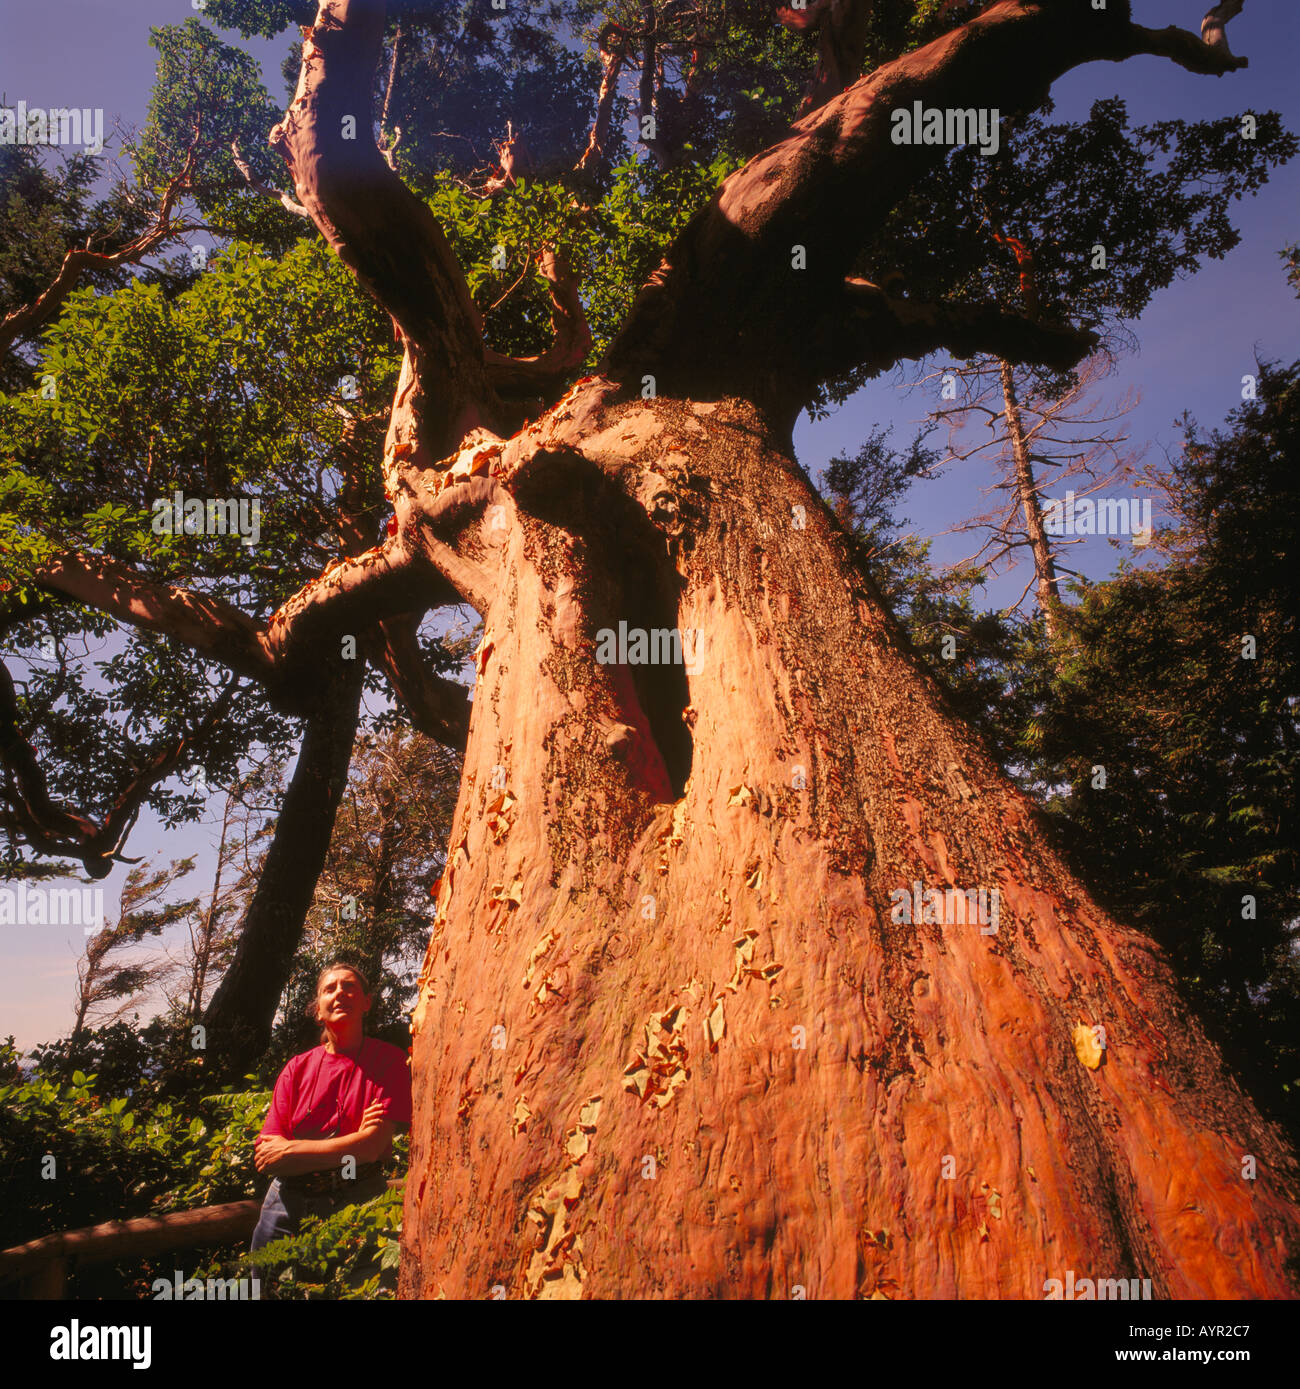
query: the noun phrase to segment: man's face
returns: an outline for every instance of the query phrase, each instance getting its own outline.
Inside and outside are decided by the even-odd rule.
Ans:
[[[341,969],[332,971],[325,978],[318,996],[318,1016],[323,1023],[338,1023],[353,1018],[360,1018],[368,1008],[371,999],[363,993],[359,981],[351,971]]]

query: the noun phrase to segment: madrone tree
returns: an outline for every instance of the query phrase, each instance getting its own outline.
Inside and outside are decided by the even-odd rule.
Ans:
[[[1229,0],[1195,33],[1137,25],[1125,0],[1013,0],[949,7],[957,26],[854,82],[863,54],[823,58],[809,110],[786,135],[726,180],[641,291],[595,374],[570,381],[587,348],[580,293],[561,257],[539,252],[554,293],[555,344],[527,361],[492,352],[445,233],[368,136],[386,24],[377,0],[324,0],[304,38],[298,92],[271,138],[292,171],[297,200],[393,321],[405,353],[381,461],[395,523],[384,543],[333,563],[261,625],[228,604],[151,583],[116,561],[64,556],[37,583],[184,641],[300,708],[339,684],[344,657],[382,624],[465,601],[484,621],[459,801],[412,1025],[415,1108],[403,1235],[402,1291],[408,1296],[630,1297],[1040,1297],[1053,1276],[1150,1277],[1158,1296],[1293,1296],[1297,1169],[1179,999],[1167,961],[1147,937],[1107,916],[1047,846],[1036,818],[926,674],[792,453],[793,421],[824,381],[940,350],[1069,368],[1095,344],[1091,333],[987,303],[899,298],[857,273],[857,252],[947,145],[894,143],[894,110],[1030,112],[1072,66],[1151,55],[1213,77],[1237,71],[1222,26],[1242,5]]]

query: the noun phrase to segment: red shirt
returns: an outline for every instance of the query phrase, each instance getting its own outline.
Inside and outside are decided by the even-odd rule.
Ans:
[[[276,1082],[270,1109],[260,1135],[311,1140],[337,1137],[357,1132],[367,1105],[377,1099],[386,1102],[385,1119],[400,1126],[411,1122],[411,1096],[407,1054],[397,1047],[374,1038],[365,1038],[355,1059],[327,1051],[323,1044],[288,1061]]]

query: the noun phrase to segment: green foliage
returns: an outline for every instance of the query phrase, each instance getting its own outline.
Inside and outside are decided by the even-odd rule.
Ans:
[[[130,562],[149,561],[159,575],[208,576],[232,593],[248,577],[272,606],[337,553],[330,506],[338,480],[326,476],[318,489],[302,488],[303,468],[324,465],[343,434],[341,382],[350,375],[357,383],[356,409],[375,406],[392,392],[397,365],[385,319],[359,293],[344,267],[318,243],[303,242],[279,259],[268,258],[246,243],[235,243],[211,259],[209,269],[175,298],[139,282],[107,297],[80,290],[46,335],[39,372],[57,381],[57,396],[47,399],[38,387],[0,401],[0,493],[27,508],[10,524],[31,524],[40,508],[42,541],[62,547],[94,547]],[[159,535],[151,528],[153,502],[179,489],[189,496],[262,496],[262,540],[251,567],[229,536]],[[5,574],[21,578],[20,556],[9,556]]]
[[[258,1179],[252,1160],[252,1142],[269,1108],[270,1092],[218,1093],[176,1103],[158,1100],[145,1076],[131,1090],[112,1095],[95,1074],[76,1071],[67,1082],[48,1076],[49,1055],[35,1075],[0,1086],[0,1178],[7,1195],[0,1217],[0,1248],[62,1229],[253,1196]],[[0,1049],[0,1073],[11,1070],[17,1059],[11,1044]],[[48,1154],[56,1160],[55,1176],[46,1180],[41,1169]]]
[[[19,597],[34,567],[65,548],[104,552],[161,581],[177,582],[264,616],[340,553],[338,497],[346,410],[363,420],[357,443],[380,450],[382,409],[394,389],[397,365],[389,322],[360,294],[348,272],[319,242],[301,242],[276,259],[238,241],[208,261],[209,268],[177,294],[138,280],[110,296],[79,290],[45,335],[35,385],[0,399],[0,586]],[[22,706],[44,709],[38,741],[54,794],[90,813],[105,814],[132,773],[133,736],[174,740],[229,676],[169,641],[135,630],[118,634],[96,663],[72,659],[85,636],[115,634],[114,620],[73,605],[41,606],[31,622],[9,628],[6,647],[30,662]],[[193,751],[213,784],[233,781],[250,743],[288,747],[293,725],[270,710],[259,688],[246,686],[228,718]],[[155,534],[152,507],[177,489],[188,497],[253,497],[261,503],[261,542],[253,549],[230,535]],[[202,797],[164,784],[154,787],[147,804],[170,825],[197,816]],[[368,522],[379,533],[383,503],[376,498]],[[53,662],[39,654],[46,637],[59,646]],[[52,398],[40,388],[46,373],[57,383]]]
[[[256,176],[273,186],[286,184],[284,164],[267,146],[267,136],[282,113],[261,84],[257,63],[245,52],[219,40],[200,19],[191,16],[184,24],[151,28],[150,45],[159,53],[146,126],[131,148],[139,182],[159,194],[180,172],[191,150],[196,164],[188,189],[206,222],[222,227],[227,235],[259,240],[272,250],[285,250],[296,238],[314,234],[306,223],[286,212],[278,201],[249,195],[244,178],[235,165],[231,146],[234,141]]]
[[[106,1026],[84,1030],[76,1040],[71,1035],[37,1046],[32,1053],[35,1074],[39,1078],[56,1082],[67,1077],[77,1068],[97,1076],[97,1089],[104,1094],[129,1097],[143,1085],[147,1085],[158,1064],[158,1058],[169,1049],[172,1040],[167,1024],[157,1019],[141,1027],[136,1013],[134,1022],[120,1019]]]
[[[315,20],[316,8],[313,0],[207,0],[204,9],[206,17],[215,23],[227,28],[237,29],[244,37],[257,37],[273,38],[293,24],[310,24]]]
[[[324,1218],[306,1217],[297,1236],[278,1240],[255,1252],[242,1255],[236,1265],[224,1265],[225,1276],[249,1276],[255,1272],[262,1276],[264,1289],[274,1280],[273,1296],[280,1300],[378,1300],[395,1298],[404,1191],[397,1186],[367,1202],[348,1206]],[[218,1276],[211,1268],[199,1276]]]
[[[1094,102],[1087,122],[1050,123],[1051,103],[1015,124],[1004,122],[1002,151],[996,160],[983,159],[975,146],[957,148],[899,202],[858,258],[861,273],[920,299],[961,298],[1024,310],[1019,262],[1009,247],[995,242],[991,229],[1021,240],[1033,257],[1033,281],[1042,314],[1097,329],[1108,341],[1123,340],[1126,324],[1137,318],[1161,289],[1196,272],[1206,259],[1221,259],[1240,242],[1229,215],[1232,202],[1257,192],[1300,146],[1275,112],[1259,114],[1256,140],[1241,139],[1239,117],[1131,126],[1124,101],[1114,98]],[[825,399],[842,403],[867,377],[860,370],[826,390]],[[1106,249],[1105,269],[1093,267],[1093,246]],[[1037,371],[1044,384],[1060,383],[1057,373]]]
[[[1287,268],[1286,272],[1288,281],[1300,298],[1300,244],[1293,243],[1285,248],[1280,253]]]

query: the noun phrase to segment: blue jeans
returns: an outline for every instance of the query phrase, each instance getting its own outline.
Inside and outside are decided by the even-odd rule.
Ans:
[[[252,1237],[250,1253],[275,1240],[296,1234],[306,1216],[324,1217],[350,1205],[370,1200],[387,1190],[387,1182],[382,1174],[370,1180],[357,1184],[354,1189],[312,1196],[284,1187],[278,1178],[272,1180],[263,1201],[260,1217]]]

